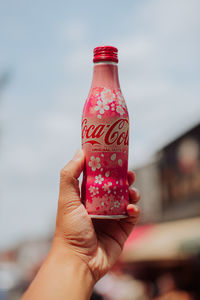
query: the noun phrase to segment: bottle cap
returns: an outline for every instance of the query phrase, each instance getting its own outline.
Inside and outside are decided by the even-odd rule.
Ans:
[[[94,52],[93,62],[108,61],[112,61],[118,63],[118,49],[112,46],[98,46],[100,47],[96,47],[93,52]]]

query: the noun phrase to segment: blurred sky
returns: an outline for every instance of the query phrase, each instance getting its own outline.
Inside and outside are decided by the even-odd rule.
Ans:
[[[11,78],[0,95],[0,166],[0,248],[12,245],[25,238],[43,235],[53,230],[55,219],[58,191],[59,171],[80,146],[80,129],[82,108],[88,93],[92,77],[92,51],[95,46],[109,44],[119,48],[119,71],[121,87],[129,109],[131,126],[130,147],[130,166],[134,168],[147,160],[149,156],[180,133],[197,123],[200,118],[200,20],[199,16],[200,1],[196,0],[106,1],[87,1],[23,0],[13,1],[0,1],[0,74],[7,71]]]

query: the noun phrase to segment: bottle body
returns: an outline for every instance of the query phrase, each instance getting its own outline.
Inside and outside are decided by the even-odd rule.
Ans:
[[[126,209],[129,202],[129,195],[127,175],[128,161],[129,129],[129,118],[127,108],[119,85],[117,67],[116,63],[100,63],[94,67],[94,75],[91,89],[83,110],[82,119],[82,147],[86,157],[83,175],[82,192],[82,200],[90,216],[94,218],[122,218],[127,216]]]

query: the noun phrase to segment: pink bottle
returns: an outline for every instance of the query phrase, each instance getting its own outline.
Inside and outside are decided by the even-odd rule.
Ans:
[[[127,108],[120,88],[118,76],[118,61],[117,54],[118,50],[114,47],[108,46],[94,48],[94,68],[92,84],[89,94],[84,106],[82,118],[82,147],[86,156],[86,162],[83,174],[82,193],[82,200],[85,205],[89,215],[93,218],[111,219],[116,218],[123,218],[127,216],[126,209],[129,202],[129,195],[127,175],[128,161],[129,127],[129,120]]]

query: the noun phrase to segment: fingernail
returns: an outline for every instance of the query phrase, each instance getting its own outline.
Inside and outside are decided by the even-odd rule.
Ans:
[[[138,189],[136,188],[135,187],[136,197],[139,198],[140,198],[140,193]]]
[[[134,211],[137,213],[139,211],[139,207],[135,205],[134,206]]]
[[[73,158],[73,160],[80,160],[82,157],[82,149],[79,149],[75,154]]]

